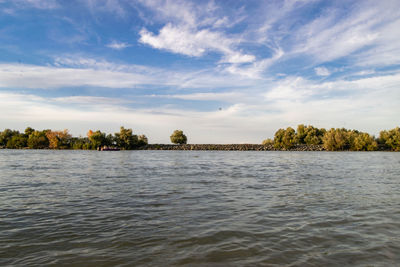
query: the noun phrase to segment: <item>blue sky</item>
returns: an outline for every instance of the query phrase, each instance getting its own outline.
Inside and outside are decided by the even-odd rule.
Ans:
[[[22,130],[26,127],[60,129],[68,128],[73,135],[84,135],[90,129],[114,133],[123,125],[138,134],[147,134],[150,143],[168,143],[172,130],[181,129],[188,135],[189,143],[259,143],[280,128],[304,123],[320,127],[344,127],[378,134],[380,130],[394,128],[400,124],[400,1],[320,1],[316,0],[242,1],[79,0],[0,0],[0,129],[9,128]]]

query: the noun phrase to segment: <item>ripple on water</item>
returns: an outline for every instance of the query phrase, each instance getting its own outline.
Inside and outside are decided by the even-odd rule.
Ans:
[[[101,153],[94,151],[3,151],[0,156],[0,265],[29,266],[33,265],[140,266],[333,266],[396,266],[400,261],[400,183],[400,153],[257,152],[153,151],[123,151],[116,153]]]

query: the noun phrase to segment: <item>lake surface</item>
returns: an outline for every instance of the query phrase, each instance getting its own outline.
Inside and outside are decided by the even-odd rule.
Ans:
[[[0,150],[0,265],[31,266],[37,265],[74,266],[290,266],[400,266],[400,153],[380,152],[275,152],[187,151],[124,151],[116,152],[74,151]]]

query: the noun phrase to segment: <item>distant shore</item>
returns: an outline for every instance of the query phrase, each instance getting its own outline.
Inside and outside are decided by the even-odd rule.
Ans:
[[[328,151],[321,145],[311,145],[299,144],[292,147],[288,149],[282,148],[276,148],[272,145],[252,144],[147,144],[130,150],[160,150],[169,151],[173,150],[178,151],[186,151],[190,150],[199,151]],[[377,150],[373,151],[393,151],[388,149],[383,146],[379,146]],[[61,149],[64,150],[89,150],[87,149]],[[9,149],[0,145],[0,150],[4,150]],[[57,149],[44,148],[41,150],[61,150]],[[18,148],[23,149],[30,150],[31,148],[26,147],[24,148]],[[338,150],[341,151],[353,151],[351,150]]]

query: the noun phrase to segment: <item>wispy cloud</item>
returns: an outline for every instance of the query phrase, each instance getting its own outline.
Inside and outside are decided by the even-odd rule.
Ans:
[[[129,44],[124,42],[120,42],[113,40],[113,41],[106,45],[108,47],[115,50],[122,50],[130,46]]]
[[[235,63],[243,63],[252,62],[256,59],[253,55],[245,54],[235,51],[233,47],[239,41],[227,37],[220,33],[211,31],[206,29],[200,30],[195,30],[185,27],[168,24],[160,30],[159,35],[155,35],[145,29],[140,30],[140,42],[151,45],[154,48],[167,50],[172,52],[190,56],[198,57],[203,55],[208,51],[212,52],[214,51],[219,52],[225,55],[222,62]]]
[[[84,86],[108,88],[129,88],[133,89],[139,85],[157,85],[165,87],[186,88],[229,88],[253,87],[256,85],[253,81],[232,75],[223,73],[217,74],[213,69],[200,71],[194,71],[179,69],[175,70],[171,69],[166,70],[158,68],[132,64],[119,64],[91,58],[76,56],[67,56],[65,57],[56,57],[52,65],[42,66],[25,64],[5,63],[0,64],[0,88],[27,88],[56,89],[68,87],[80,87]]]
[[[332,73],[326,68],[324,67],[318,67],[314,68],[316,75],[321,76],[328,76]]]

